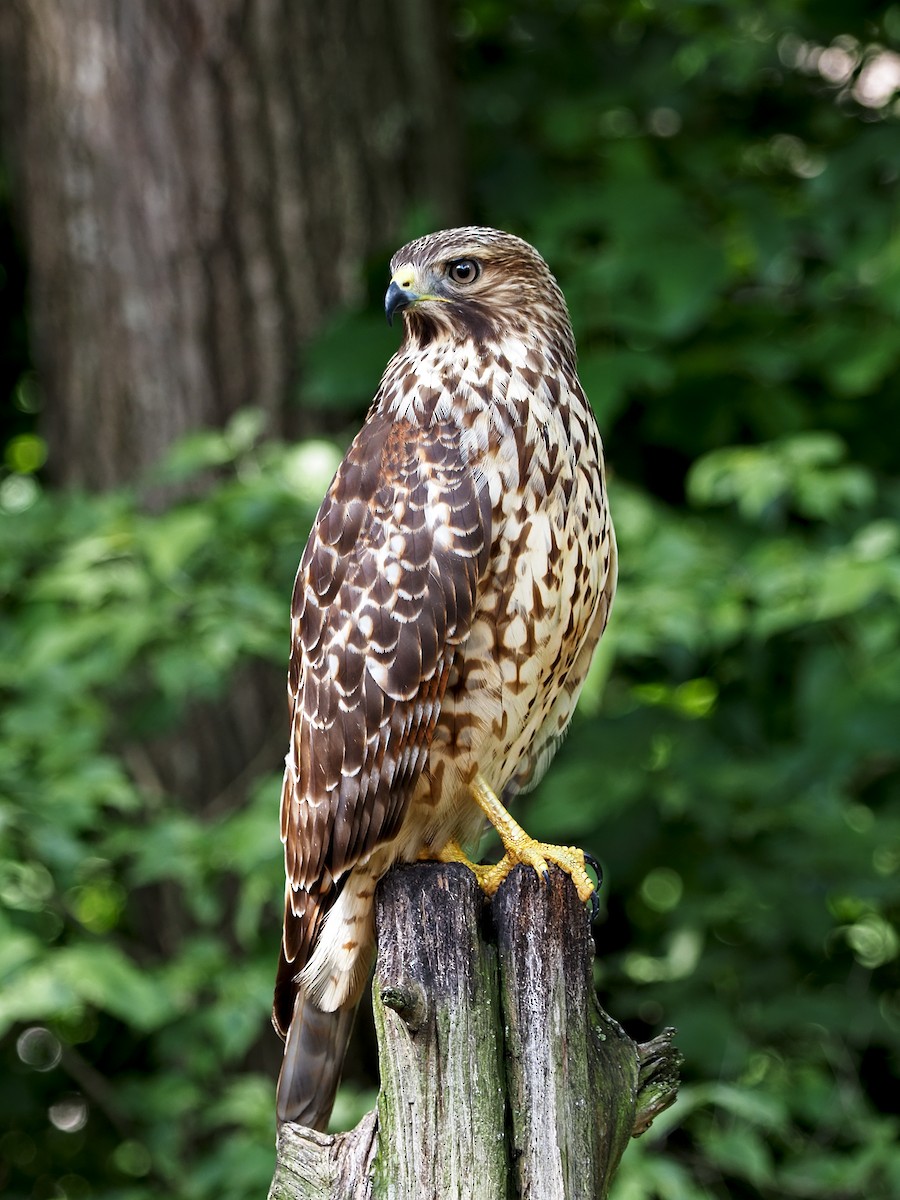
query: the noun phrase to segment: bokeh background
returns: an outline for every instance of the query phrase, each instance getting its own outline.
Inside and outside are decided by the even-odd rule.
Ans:
[[[521,817],[533,832],[589,846],[605,865],[597,979],[604,1005],[639,1039],[673,1023],[686,1059],[680,1102],[626,1153],[614,1200],[897,1197],[900,843],[900,7],[855,0],[378,0],[295,6],[264,1],[5,0],[0,22],[3,105],[0,231],[0,1192],[18,1200],[237,1200],[264,1195],[273,1167],[273,1088],[280,1046],[267,1024],[283,890],[277,818],[290,586],[312,516],[397,340],[380,315],[388,255],[407,238],[448,222],[488,222],[530,238],[550,261],[571,303],[584,381],[605,437],[623,573],[612,622],[565,747]],[[371,1033],[361,1028],[334,1119],[346,1128],[371,1104],[376,1083]]]

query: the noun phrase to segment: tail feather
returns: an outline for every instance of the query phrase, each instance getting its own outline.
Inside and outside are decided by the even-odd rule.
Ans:
[[[284,1058],[278,1082],[276,1105],[278,1122],[291,1121],[324,1132],[329,1121],[358,1004],[358,1000],[334,1011],[324,1011],[301,986],[295,996],[293,1013],[285,1044]]]

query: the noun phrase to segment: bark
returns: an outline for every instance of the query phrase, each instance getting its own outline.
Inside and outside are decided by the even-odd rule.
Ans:
[[[0,75],[3,81],[4,132],[29,259],[33,353],[44,392],[50,475],[59,483],[102,488],[131,480],[179,436],[200,426],[220,425],[239,407],[252,404],[266,411],[272,431],[284,431],[300,346],[333,309],[355,299],[361,261],[392,249],[400,222],[413,205],[427,205],[437,222],[454,217],[459,190],[441,11],[435,0],[331,0],[327,5],[261,0],[6,0],[0,8]]]
[[[0,86],[3,148],[28,256],[32,351],[42,391],[51,483],[100,489],[135,480],[179,436],[198,427],[222,425],[242,405],[262,407],[272,433],[300,433],[292,400],[301,346],[333,311],[357,298],[365,259],[395,250],[399,227],[412,207],[428,205],[437,223],[457,216],[459,185],[441,0],[330,0],[327,4],[276,0],[1,0],[0,5]],[[193,703],[176,730],[125,749],[125,758],[147,796],[175,796],[197,813],[235,807],[249,778],[279,763],[287,741],[283,668],[247,663],[223,697]],[[191,926],[179,892],[142,895],[135,919],[144,922],[146,946],[166,950]]]
[[[547,886],[529,869],[517,868],[488,907],[468,870],[457,865],[424,864],[392,871],[380,885],[377,904],[379,954],[373,990],[382,1079],[377,1109],[347,1134],[323,1135],[289,1124],[279,1130],[277,1167],[268,1200],[482,1200],[597,1200],[605,1196],[629,1138],[640,1135],[675,1098],[680,1057],[672,1045],[672,1030],[643,1045],[636,1045],[598,1005],[593,990],[591,966],[593,948],[586,916],[570,881],[553,867]]]

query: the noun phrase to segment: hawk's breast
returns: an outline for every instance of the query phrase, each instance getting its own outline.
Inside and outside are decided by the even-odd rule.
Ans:
[[[471,633],[456,654],[431,748],[422,798],[439,808],[465,809],[466,785],[478,772],[495,792],[516,792],[538,781],[570,719],[604,623],[614,581],[614,546],[606,503],[601,438],[577,379],[524,377],[513,370],[507,378],[492,381],[491,404],[469,404],[465,410],[463,443],[476,476],[491,498],[493,537],[487,569],[480,583]]]

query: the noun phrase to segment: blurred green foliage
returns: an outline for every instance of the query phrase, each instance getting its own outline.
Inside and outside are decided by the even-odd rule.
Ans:
[[[606,866],[597,980],[608,1009],[638,1037],[675,1023],[687,1061],[681,1101],[626,1153],[614,1200],[892,1196],[900,1194],[900,1114],[896,1082],[900,1021],[900,505],[895,443],[900,400],[900,135],[896,94],[900,7],[841,1],[602,3],[472,0],[455,6],[457,60],[468,143],[472,216],[530,237],[551,261],[572,304],[584,379],[605,433],[623,574],[616,609],[568,742],[523,816],[532,832],[588,845]],[[285,447],[262,442],[250,413],[225,432],[195,436],[168,463],[170,479],[216,470],[218,483],[162,515],[148,515],[131,493],[89,499],[41,494],[32,474],[41,446],[17,441],[0,488],[0,1031],[2,1155],[9,1196],[239,1198],[263,1194],[272,1171],[272,1082],[254,1048],[268,1019],[282,883],[276,820],[278,752],[252,782],[204,809],[156,784],[142,748],[224,693],[250,662],[284,663],[289,589],[306,530],[341,451],[327,441]],[[356,419],[365,409],[391,345],[375,297],[367,312],[342,316],[311,352],[299,402]],[[372,1099],[353,1083],[340,1096],[338,1119],[350,1122]]]

